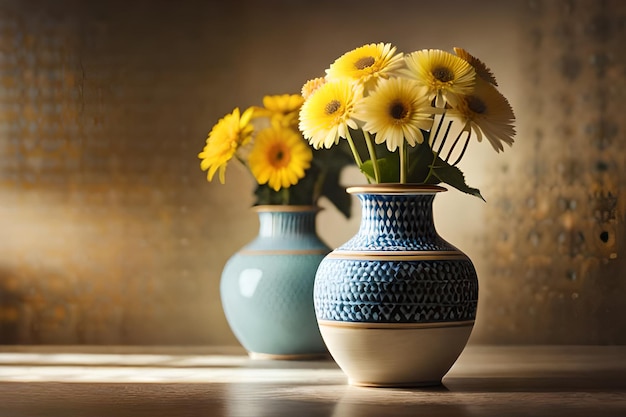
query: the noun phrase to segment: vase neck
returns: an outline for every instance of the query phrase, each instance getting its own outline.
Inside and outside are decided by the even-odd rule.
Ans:
[[[432,206],[436,193],[422,190],[421,192],[396,192],[390,193],[378,192],[356,192],[361,204],[361,221],[359,231],[350,240],[336,250],[341,251],[452,251],[457,249],[438,235],[434,223]]]
[[[435,228],[432,207],[435,195],[431,194],[409,195],[391,195],[359,194],[358,197],[361,203],[362,215],[359,233],[370,235],[402,235],[397,237],[412,239],[434,238],[438,236]]]
[[[269,210],[264,210],[258,211],[259,225],[259,237],[276,237],[281,236],[286,237],[310,234],[317,232],[315,223],[316,215],[318,210],[312,207],[308,209],[284,211],[280,210],[275,211]]]

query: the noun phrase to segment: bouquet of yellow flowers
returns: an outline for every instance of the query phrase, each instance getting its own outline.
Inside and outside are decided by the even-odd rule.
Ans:
[[[217,173],[220,182],[224,185],[226,169],[230,161],[234,159],[247,168],[257,182],[255,205],[269,204],[292,205],[316,205],[320,196],[325,196],[348,218],[350,214],[350,200],[339,183],[339,175],[344,166],[353,163],[349,153],[342,149],[314,152],[304,139],[298,128],[298,117],[304,98],[299,94],[266,95],[263,99],[263,106],[251,106],[242,112],[237,108],[219,120],[210,131],[203,150],[199,154],[201,170],[207,171],[207,181],[212,181]]]
[[[512,145],[515,132],[513,111],[507,99],[498,91],[496,80],[490,69],[480,60],[461,48],[454,48],[454,54],[440,50],[419,50],[408,54],[398,53],[392,44],[377,43],[362,46],[346,53],[334,61],[325,72],[325,76],[308,81],[303,87],[302,94],[305,99],[300,111],[299,129],[315,149],[331,148],[345,138],[349,145],[355,162],[370,183],[398,183],[429,184],[446,183],[466,193],[482,197],[479,190],[467,186],[463,173],[457,166],[465,154],[472,136],[480,142],[485,137],[497,152],[504,150],[503,144]]]

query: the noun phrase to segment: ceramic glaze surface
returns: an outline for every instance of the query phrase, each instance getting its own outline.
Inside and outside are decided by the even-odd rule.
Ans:
[[[387,261],[344,259],[328,259],[322,262],[317,274],[325,279],[318,279],[315,298],[318,319],[323,320],[392,323],[413,323],[475,320],[478,288],[474,267],[468,259],[453,260]]]
[[[318,320],[388,323],[422,323],[475,320],[478,299],[478,282],[474,266],[468,257],[437,234],[432,217],[432,204],[435,193],[415,194],[357,194],[362,206],[362,219],[360,229],[355,236],[324,259],[318,269],[314,296]]]
[[[258,236],[229,259],[223,271],[220,289],[223,308],[228,322],[237,339],[250,353],[263,358],[279,357],[283,358],[318,355],[327,353],[316,322],[312,298],[315,273],[320,262],[330,250],[317,236],[315,226],[316,208],[310,207],[299,208],[276,206],[257,208],[260,225]]]
[[[434,227],[432,209],[432,203],[434,199],[434,193],[421,195],[373,194],[358,193],[358,197],[362,206],[360,229],[354,237],[340,247],[337,251],[407,251],[412,250],[427,251],[456,251],[456,248],[447,242],[438,235]]]
[[[438,235],[433,222],[432,205],[436,193],[446,189],[433,186],[371,185],[351,188],[347,191],[358,196],[362,208],[361,223],[357,234],[343,245],[326,256],[317,270],[314,291],[314,306],[321,333],[331,355],[349,379],[349,384],[378,387],[438,385],[461,353],[472,331],[478,302],[478,282],[474,265],[465,254]]]

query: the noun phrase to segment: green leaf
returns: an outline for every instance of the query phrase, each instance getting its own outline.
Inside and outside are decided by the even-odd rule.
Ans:
[[[414,147],[409,149],[409,164],[407,176],[407,182],[412,183],[427,183],[435,184],[440,181],[433,181],[432,175],[428,182],[426,180],[430,171],[431,166],[435,160],[435,154],[426,142],[423,143],[417,145]]]
[[[399,159],[395,153],[385,158],[381,158],[377,159],[380,171],[380,183],[390,183],[399,182]],[[362,166],[363,173],[371,179],[375,178],[372,160],[366,160]]]
[[[470,187],[466,184],[464,175],[460,169],[455,166],[450,165],[438,157],[437,160],[433,166],[433,174],[441,181],[463,192],[477,197],[485,201],[485,200],[478,189]]]
[[[262,185],[257,185],[255,192],[256,199],[254,205],[274,205],[287,204],[289,197],[289,189],[282,189],[278,191],[274,190],[266,184]]]

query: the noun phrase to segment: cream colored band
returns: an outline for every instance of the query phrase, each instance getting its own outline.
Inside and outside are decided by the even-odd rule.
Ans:
[[[354,322],[333,321],[327,320],[318,320],[319,326],[351,328],[370,329],[420,329],[439,328],[460,327],[473,326],[475,321],[473,320],[449,322],[425,323],[376,323]]]

